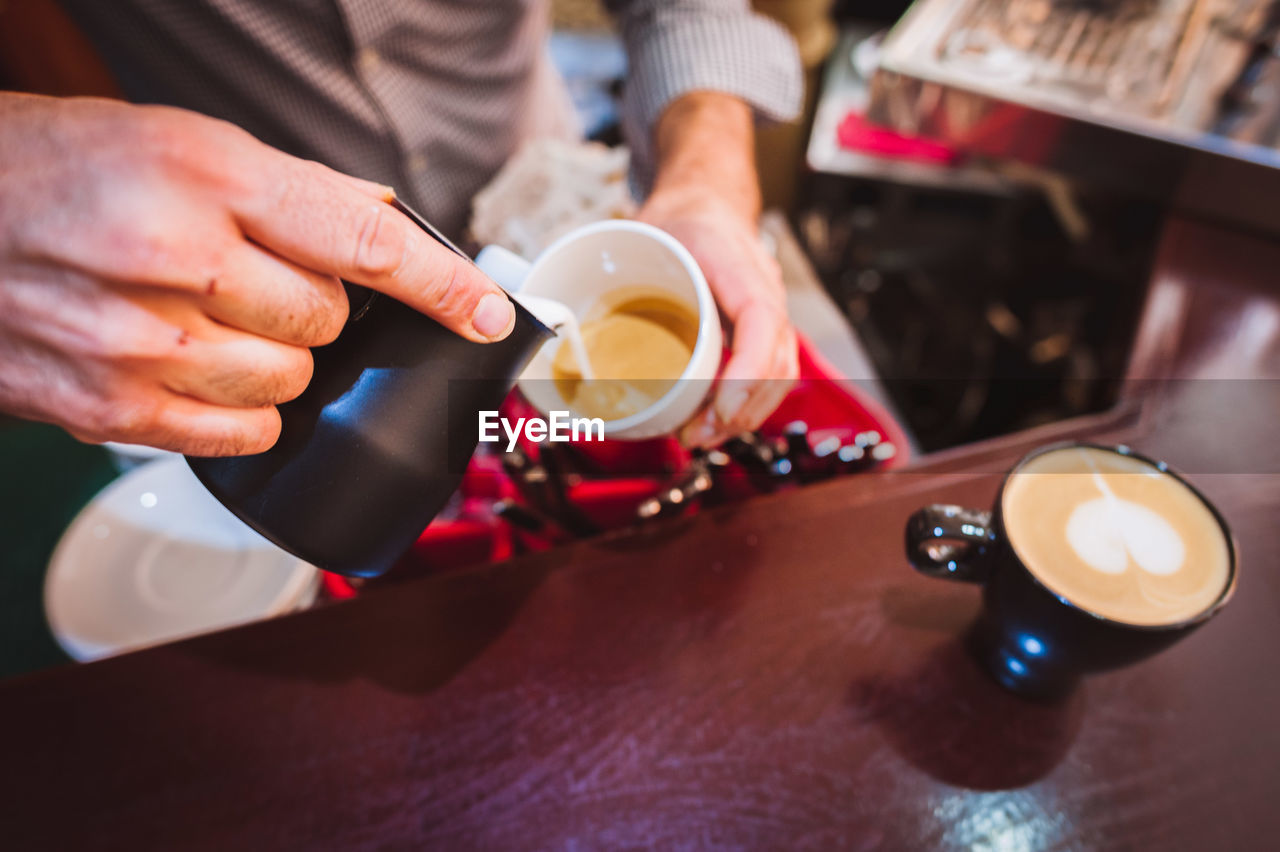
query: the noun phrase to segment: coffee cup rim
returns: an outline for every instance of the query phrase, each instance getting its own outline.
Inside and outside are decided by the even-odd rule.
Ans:
[[[1233,596],[1237,583],[1238,549],[1234,534],[1220,511],[1200,490],[1183,475],[1165,462],[1136,451],[1124,444],[1108,445],[1095,442],[1067,440],[1042,446],[1024,455],[1004,476],[997,496],[996,505],[1001,535],[1032,582],[1064,605],[1098,621],[1127,629],[1149,632],[1164,632],[1180,630],[1203,623],[1217,613]],[[1011,478],[1031,460],[1048,453],[1070,448],[1090,448],[1132,458],[1151,466],[1163,474],[1168,475],[1183,485],[1207,508],[1218,524],[1224,536],[1228,551],[1228,578],[1219,594],[1208,607],[1194,615],[1178,621],[1159,624],[1137,624],[1106,616],[1073,602],[1044,583],[1027,565],[1027,561],[1017,549],[1007,531],[1004,521],[1003,502],[1005,491]]]

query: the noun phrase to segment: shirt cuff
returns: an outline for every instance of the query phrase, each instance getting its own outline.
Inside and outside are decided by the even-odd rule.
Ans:
[[[691,91],[710,90],[737,96],[751,107],[758,118],[775,121],[788,121],[798,117],[803,101],[803,73],[794,40],[784,28],[770,19],[748,12],[711,13],[688,10],[651,11],[643,20],[623,21],[623,35],[628,54],[629,72],[624,95],[624,130],[632,150],[633,184],[643,194],[651,186],[653,174],[652,130],[667,105]]]

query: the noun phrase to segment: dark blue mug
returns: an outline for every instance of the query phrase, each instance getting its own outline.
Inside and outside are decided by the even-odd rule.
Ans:
[[[1022,459],[1004,478],[992,511],[938,504],[921,508],[910,517],[905,532],[906,555],[914,568],[927,576],[972,582],[983,586],[983,608],[968,638],[979,663],[1003,686],[1031,698],[1054,699],[1070,693],[1084,674],[1135,663],[1165,648],[1192,632],[1220,611],[1235,590],[1237,565],[1236,549],[1229,528],[1217,509],[1197,490],[1165,464],[1140,455],[1125,447],[1111,447],[1082,443],[1064,443],[1042,447]],[[1227,552],[1227,578],[1212,605],[1190,617],[1159,624],[1136,624],[1105,617],[1054,592],[1042,582],[1010,543],[1003,517],[1004,497],[1012,476],[1036,457],[1073,446],[1128,456],[1179,482],[1208,509],[1220,530]]]

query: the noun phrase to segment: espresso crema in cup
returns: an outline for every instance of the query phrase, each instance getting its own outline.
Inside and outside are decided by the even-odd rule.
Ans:
[[[1001,510],[1007,539],[1029,571],[1055,594],[1081,608],[1115,621],[1137,625],[1167,625],[1193,618],[1213,606],[1230,580],[1230,546],[1216,516],[1188,486],[1147,462],[1120,453],[1088,447],[1068,447],[1032,457],[1012,473],[1003,492]]]
[[[586,381],[569,340],[561,342],[553,361],[552,378],[571,413],[611,421],[638,414],[661,399],[682,375],[696,347],[698,332],[697,310],[655,288],[632,285],[610,292],[590,314],[599,314],[581,325],[582,346],[591,364],[594,378]]]

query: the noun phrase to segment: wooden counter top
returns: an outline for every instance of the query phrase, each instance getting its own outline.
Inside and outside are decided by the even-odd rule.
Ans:
[[[68,667],[0,683],[0,840],[10,849],[712,848],[1268,849],[1280,831],[1280,557],[1280,428],[1280,247],[1176,222],[1165,241],[1125,401],[1112,413],[927,459],[919,470],[831,482],[497,566],[385,587],[352,602],[84,666]],[[1217,619],[1169,651],[1136,667],[1096,677],[1062,705],[1031,704],[1004,692],[977,670],[958,642],[978,603],[976,588],[915,576],[902,556],[902,528],[911,510],[930,501],[989,506],[1004,468],[1028,446],[1067,435],[1128,442],[1183,469],[1220,505],[1239,539],[1242,567],[1237,597]]]

